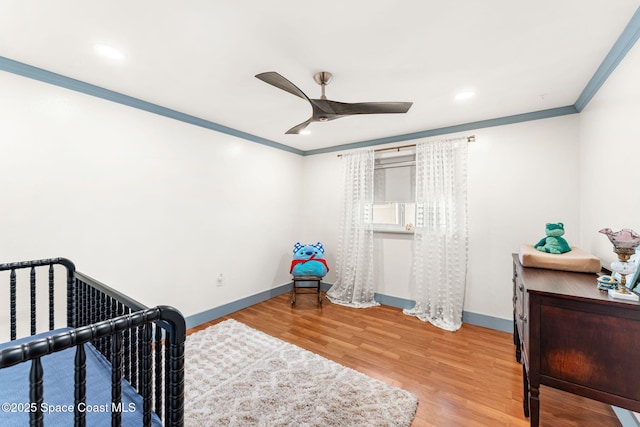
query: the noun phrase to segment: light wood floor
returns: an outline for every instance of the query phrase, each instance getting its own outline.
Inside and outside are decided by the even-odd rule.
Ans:
[[[321,308],[317,308],[315,295],[298,295],[296,306],[292,307],[289,302],[289,295],[285,294],[237,312],[192,330],[200,329],[228,318],[232,318],[254,328],[319,354],[327,358],[415,394],[420,401],[412,427],[483,426],[529,426],[528,419],[522,415],[522,368],[515,360],[513,338],[511,334],[466,324],[456,333],[446,332],[404,314],[399,309],[383,306],[366,309],[354,309],[335,305],[325,300]],[[541,426],[567,426],[593,427],[621,426],[610,406],[542,386],[541,391]]]

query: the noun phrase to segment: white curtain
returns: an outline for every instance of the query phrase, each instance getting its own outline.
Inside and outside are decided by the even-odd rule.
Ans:
[[[336,282],[327,293],[329,300],[335,303],[352,307],[363,308],[378,305],[374,298],[373,263],[373,226],[372,222],[374,191],[373,185],[374,169],[374,150],[369,150],[342,155],[342,170],[343,190],[341,204],[341,213],[336,263]]]
[[[413,315],[438,327],[450,331],[458,330],[462,324],[462,315],[466,282],[468,250],[467,199],[467,139],[435,141],[416,144],[416,219],[414,241],[412,281],[414,288],[416,304],[413,309],[404,310],[405,314]]]

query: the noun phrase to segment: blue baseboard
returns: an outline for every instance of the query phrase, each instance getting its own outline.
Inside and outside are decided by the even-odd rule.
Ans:
[[[633,413],[632,411],[614,406],[611,406],[614,412],[618,418],[622,426],[623,427],[640,427],[640,422]]]
[[[403,309],[412,309],[415,305],[415,301],[396,297],[386,295],[377,293],[374,293],[374,300],[380,304],[390,306],[396,308]]]
[[[463,323],[466,323],[487,328],[509,333],[513,333],[513,321],[481,314],[470,312],[465,311],[463,314]]]
[[[186,325],[187,329],[195,327],[209,322],[232,313],[251,306],[275,297],[290,291],[292,285],[289,283],[277,287],[257,294],[234,301],[230,303],[201,312],[191,316],[186,317]]]
[[[240,310],[275,297],[285,293],[290,292],[292,284],[288,283],[266,291],[217,307],[202,312],[191,316],[186,317],[186,323],[187,329],[201,325]],[[513,333],[513,321],[465,311],[463,314],[463,322],[466,323],[510,333]],[[373,298],[381,304],[401,309],[407,309],[412,308],[416,303],[412,300],[405,299],[376,293]],[[331,284],[322,282],[321,289],[325,292],[330,289]]]

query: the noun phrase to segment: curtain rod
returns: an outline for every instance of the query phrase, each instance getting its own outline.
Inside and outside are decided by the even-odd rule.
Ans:
[[[409,144],[407,145],[398,146],[392,147],[382,148],[374,150],[374,152],[378,152],[394,150],[400,151],[400,149],[416,147],[416,144]],[[476,135],[471,135],[466,137],[467,142],[474,142],[476,141],[475,136]],[[455,139],[445,140],[447,141],[451,141],[456,140],[461,138],[453,138]],[[338,154],[337,157],[342,157],[342,154]]]

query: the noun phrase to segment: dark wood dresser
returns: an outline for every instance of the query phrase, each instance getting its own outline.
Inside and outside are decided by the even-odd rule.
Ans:
[[[607,293],[597,289],[596,274],[577,273],[521,267],[517,254],[513,254],[513,285],[514,341],[517,359],[523,366],[523,404],[525,415],[530,417],[530,426],[539,426],[540,388],[541,384],[638,412],[640,407],[640,303],[626,300],[612,300]]]

